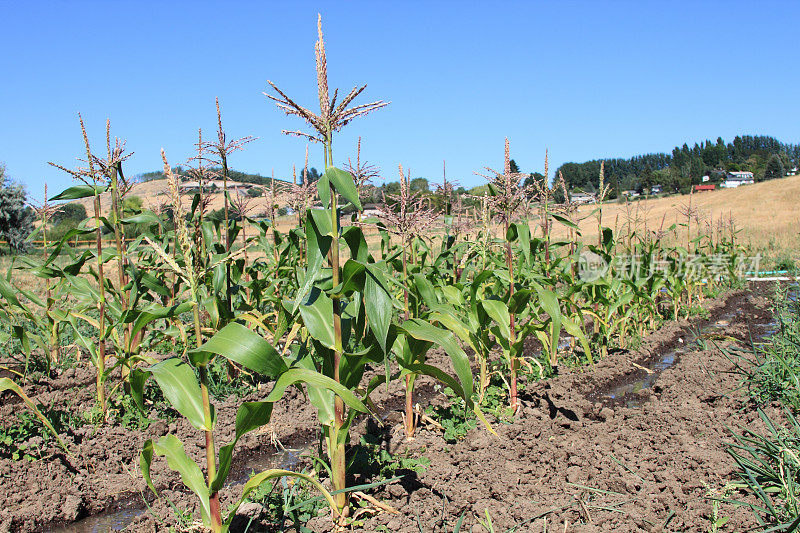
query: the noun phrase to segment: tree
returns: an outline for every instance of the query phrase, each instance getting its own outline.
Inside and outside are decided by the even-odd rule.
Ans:
[[[780,178],[784,176],[784,167],[779,156],[776,153],[770,156],[763,175],[763,181],[767,180]]]
[[[51,218],[51,222],[56,225],[65,221],[70,221],[81,222],[87,218],[87,214],[85,206],[77,202],[73,202],[61,205]]]
[[[428,179],[419,177],[421,178],[415,178],[410,181],[410,190],[413,192],[418,192],[422,194],[426,194],[430,193],[430,189]]]
[[[26,240],[33,230],[35,215],[33,209],[26,205],[26,192],[23,185],[12,183],[5,174],[5,167],[0,164],[0,235],[9,245],[13,253],[23,253],[27,245]]]

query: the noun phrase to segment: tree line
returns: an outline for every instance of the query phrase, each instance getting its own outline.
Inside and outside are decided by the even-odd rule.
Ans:
[[[660,153],[639,155],[629,158],[604,159],[605,179],[612,187],[612,197],[625,190],[634,190],[638,192],[648,192],[653,185],[660,185],[665,192],[688,192],[692,185],[701,183],[704,176],[709,176],[710,183],[717,183],[723,180],[727,172],[740,171],[752,171],[756,181],[779,178],[800,163],[800,145],[783,143],[770,136],[743,135],[734,137],[733,141],[727,143],[719,136],[715,142],[708,140],[696,143],[691,147],[686,143],[673,149],[671,153]],[[598,187],[601,160],[592,160],[581,163],[568,162],[560,166],[556,174],[561,173],[570,189],[593,193]]]

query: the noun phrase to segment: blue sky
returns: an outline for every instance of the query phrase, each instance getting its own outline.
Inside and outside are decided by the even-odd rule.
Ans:
[[[323,16],[331,86],[347,91],[356,84],[369,83],[360,101],[391,100],[390,106],[349,124],[333,143],[337,163],[355,156],[356,138],[362,136],[362,157],[379,166],[385,179],[396,180],[398,162],[418,176],[440,181],[443,158],[447,161],[448,177],[468,186],[483,183],[473,172],[485,166],[501,167],[504,136],[510,138],[512,154],[524,171],[542,171],[545,149],[550,150],[551,172],[563,162],[670,150],[677,144],[745,133],[773,135],[786,142],[800,142],[798,127],[797,2],[225,2],[0,2],[4,28],[0,34],[0,157],[11,177],[26,184],[37,198],[46,180],[52,192],[71,185],[70,177],[46,164],[50,160],[72,167],[83,149],[76,113],[82,112],[96,150],[104,149],[105,118],[111,118],[113,134],[126,139],[134,155],[126,165],[127,175],[158,169],[162,146],[173,164],[183,163],[191,154],[199,126],[210,134],[215,126],[214,97],[219,96],[229,138],[252,135],[260,138],[230,160],[235,169],[287,177],[293,163],[302,164],[305,142],[282,135],[280,130],[304,127],[298,118],[284,116],[263,96],[268,78],[301,103],[312,107],[316,101],[314,54],[317,11]],[[312,165],[321,167],[321,149],[311,145]]]

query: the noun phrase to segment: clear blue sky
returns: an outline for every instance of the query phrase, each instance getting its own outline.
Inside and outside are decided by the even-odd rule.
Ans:
[[[94,146],[103,150],[105,118],[135,154],[126,166],[129,175],[160,168],[159,148],[164,147],[173,165],[190,157],[198,126],[211,133],[215,125],[214,96],[220,96],[228,138],[252,135],[260,138],[232,158],[232,168],[286,177],[293,163],[302,164],[305,142],[281,135],[281,129],[303,127],[299,119],[284,116],[262,94],[269,78],[304,105],[313,106],[316,100],[314,53],[317,11],[322,12],[332,87],[347,90],[357,83],[369,83],[360,103],[381,99],[393,101],[389,107],[350,123],[334,142],[337,161],[355,156],[356,137],[363,136],[363,158],[380,166],[386,179],[396,180],[398,162],[411,169],[414,175],[440,180],[442,160],[447,159],[448,176],[468,186],[483,182],[472,173],[486,165],[501,168],[504,136],[510,137],[512,154],[524,171],[541,171],[546,147],[550,150],[552,172],[562,162],[671,150],[674,145],[745,133],[773,135],[784,142],[799,142],[797,34],[800,6],[797,2],[330,2],[25,2],[0,0],[3,26],[0,36],[0,157],[11,177],[26,184],[37,198],[46,180],[53,192],[70,185],[70,177],[46,164],[50,160],[72,167],[83,149],[76,114],[82,111]],[[312,165],[321,167],[321,149],[311,146]]]

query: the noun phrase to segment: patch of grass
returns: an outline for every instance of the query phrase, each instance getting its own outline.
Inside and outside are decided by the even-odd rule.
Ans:
[[[466,437],[470,430],[476,428],[478,424],[474,412],[467,407],[463,399],[456,395],[452,389],[446,387],[441,391],[447,398],[446,404],[442,406],[428,406],[425,413],[441,425],[444,429],[443,437],[446,442],[453,443]],[[494,371],[491,376],[489,384],[486,388],[480,406],[483,413],[491,415],[501,422],[512,422],[514,417],[513,413],[508,405],[508,388],[502,376],[506,375],[501,371]],[[530,381],[539,381],[538,369],[534,369],[534,372],[521,371],[518,376],[518,380],[521,385]]]
[[[289,522],[293,530],[302,533],[311,533],[311,530],[302,525],[321,512],[325,512],[329,509],[325,501],[318,498],[319,494],[305,484],[298,482],[293,478],[282,478],[265,481],[249,494],[245,501],[258,503],[264,507],[272,523],[276,526],[274,530],[279,531],[286,530]]]
[[[408,452],[401,454],[392,454],[383,447],[375,435],[368,434],[361,437],[359,444],[353,447],[350,460],[351,464],[350,470],[355,474],[359,474],[372,482],[383,481],[412,472],[420,475],[430,464],[430,459],[423,456],[414,456]]]
[[[785,405],[785,424],[778,424],[759,409],[759,415],[767,429],[764,435],[743,427],[740,434],[734,433],[735,442],[726,449],[738,466],[737,481],[731,485],[756,501],[724,500],[734,504],[749,507],[760,524],[771,531],[793,531],[800,527],[800,424],[794,416],[800,409],[800,307],[793,293],[783,291],[776,294],[776,331],[765,343],[751,347],[749,352],[724,351],[741,374],[751,396],[759,403],[778,401]]]
[[[767,415],[758,411],[768,430],[765,436],[744,428],[742,435],[735,435],[736,442],[727,450],[739,467],[739,481],[731,485],[754,496],[758,499],[756,504],[735,500],[727,500],[734,504],[749,506],[762,526],[773,526],[772,531],[794,531],[800,524],[800,425],[790,411],[786,412],[789,424],[788,428],[777,427]]]
[[[34,461],[42,458],[44,451],[55,437],[46,430],[35,414],[27,410],[23,410],[11,418],[11,423],[0,429],[0,457],[8,457],[14,460]],[[43,406],[38,406],[39,410],[48,420],[59,434],[69,428],[81,425],[80,419],[73,414],[63,410],[48,409]]]
[[[796,297],[797,286],[792,292],[780,291],[776,292],[774,313],[775,317],[774,334],[765,342],[754,346],[746,353],[737,352],[733,353],[736,364],[752,397],[759,403],[778,401],[789,407],[794,414],[800,412],[800,305]]]

